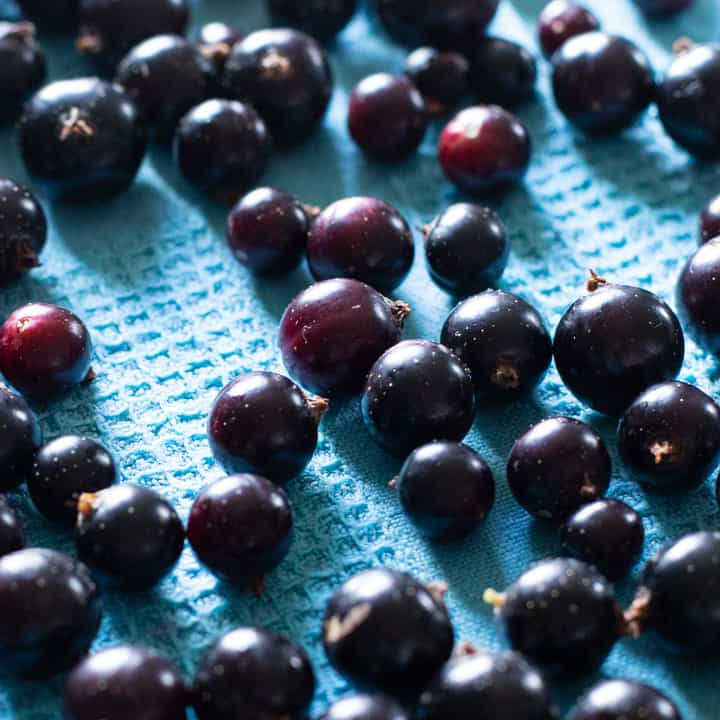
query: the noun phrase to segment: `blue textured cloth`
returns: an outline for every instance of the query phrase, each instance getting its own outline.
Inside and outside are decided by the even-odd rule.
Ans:
[[[72,308],[87,322],[95,341],[97,381],[51,405],[36,406],[48,438],[72,431],[100,437],[116,454],[124,479],[160,490],[186,515],[194,497],[207,482],[221,475],[209,452],[204,423],[215,392],[240,372],[280,368],[276,343],[277,322],[290,297],[311,281],[305,268],[277,281],[257,281],[234,261],[224,242],[225,211],[188,191],[165,152],[152,150],[131,192],[99,207],[51,206],[51,233],[40,270],[0,293],[0,313],[31,300],[51,301]],[[94,650],[122,641],[148,644],[173,657],[189,678],[205,646],[237,624],[255,624],[290,633],[308,649],[318,673],[316,713],[349,688],[325,661],[320,642],[321,615],[332,588],[356,571],[379,564],[406,569],[427,580],[445,579],[450,585],[448,604],[460,638],[493,648],[504,642],[481,595],[486,587],[504,588],[531,562],[560,552],[557,534],[530,519],[513,501],[505,483],[504,464],[513,441],[531,422],[556,413],[587,419],[609,442],[616,464],[610,493],[641,511],[647,532],[646,557],[668,540],[700,528],[718,528],[720,519],[710,483],[691,496],[668,499],[649,497],[622,477],[615,449],[613,422],[585,411],[566,391],[553,369],[533,398],[502,409],[482,409],[467,442],[491,462],[498,486],[496,507],[477,535],[461,545],[439,549],[426,544],[404,517],[388,482],[400,464],[372,444],[363,427],[357,400],[335,404],[324,422],[319,450],[307,471],[288,486],[295,513],[295,537],[289,557],[269,579],[266,593],[259,599],[237,592],[217,581],[186,549],[175,572],[148,594],[106,593],[104,621]],[[520,113],[533,134],[534,156],[526,183],[497,204],[512,239],[512,255],[502,286],[533,301],[552,328],[568,304],[581,294],[588,266],[620,282],[642,285],[672,302],[680,266],[696,246],[696,213],[709,196],[719,191],[718,168],[696,164],[664,137],[654,109],[633,130],[616,139],[590,141],[570,130],[549,99],[547,65],[541,62],[539,99]],[[416,229],[456,198],[435,160],[436,127],[414,158],[399,166],[378,166],[367,161],[350,142],[345,127],[348,88],[369,72],[400,69],[404,56],[363,13],[330,50],[337,88],[325,126],[303,147],[276,156],[264,180],[319,206],[352,193],[378,196],[399,207]],[[720,716],[720,664],[704,658],[687,659],[670,656],[653,638],[620,641],[603,668],[603,675],[629,677],[655,684],[678,702],[687,720],[714,720]],[[720,11],[715,0],[697,0],[695,9],[670,23],[647,25],[629,0],[587,0],[609,31],[627,35],[648,52],[660,72],[667,66],[672,39],[685,34],[701,41],[718,39]],[[411,276],[395,293],[414,307],[405,336],[437,339],[452,302],[429,281],[417,236],[418,253]],[[0,717],[36,720],[59,718],[60,680],[36,685],[4,678],[0,687]],[[542,0],[503,0],[493,31],[536,48],[534,28]],[[265,25],[260,1],[205,0],[194,4],[194,23],[221,17],[249,30]],[[32,508],[24,492],[12,497],[26,524],[31,543],[73,551],[70,535],[50,529]],[[720,379],[717,362],[689,343],[682,378],[718,395]],[[52,77],[88,74],[66,39],[47,40]],[[0,133],[0,174],[25,180],[12,131]],[[557,701],[563,707],[595,677],[575,687],[558,690]],[[618,588],[625,602],[632,595],[633,579]]]

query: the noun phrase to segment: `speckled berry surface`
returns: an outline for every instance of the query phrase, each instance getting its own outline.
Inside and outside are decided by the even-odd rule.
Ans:
[[[47,204],[50,232],[41,267],[0,293],[0,314],[32,300],[70,307],[87,325],[94,339],[97,380],[50,404],[35,404],[48,439],[69,432],[97,437],[113,451],[123,480],[153,488],[175,503],[184,520],[199,489],[223,473],[213,462],[204,427],[214,396],[237,374],[253,370],[283,371],[276,345],[278,321],[288,301],[312,280],[305,267],[277,280],[256,279],[234,261],[224,238],[226,208],[201,199],[186,187],[167,153],[152,149],[131,191],[97,206]],[[563,387],[553,366],[533,397],[495,410],[482,409],[466,442],[485,456],[499,484],[496,504],[479,531],[462,544],[431,549],[404,515],[394,491],[386,486],[402,463],[376,447],[363,427],[358,398],[335,402],[323,422],[318,452],[304,473],[286,486],[294,510],[295,538],[286,561],[271,575],[261,598],[231,590],[198,564],[187,545],[176,569],[151,592],[133,595],[105,591],[105,616],[94,650],[118,643],[145,643],[172,658],[189,678],[206,648],[231,627],[250,623],[289,633],[307,649],[317,669],[318,685],[312,716],[318,716],[349,687],[328,665],[321,648],[321,618],[332,589],[356,571],[380,565],[408,570],[423,579],[449,582],[448,605],[460,638],[491,648],[502,647],[502,637],[481,595],[486,587],[506,588],[531,562],[561,553],[559,535],[531,520],[509,495],[504,468],[512,443],[532,423],[547,415],[572,415],[592,424],[608,443],[615,464],[609,493],[641,511],[647,535],[646,556],[686,532],[720,527],[720,516],[709,482],[693,494],[669,499],[648,496],[620,475],[612,421],[585,411]],[[614,281],[648,288],[674,306],[674,285],[687,257],[697,248],[697,213],[720,188],[720,167],[696,164],[664,135],[654,109],[620,138],[590,140],[573,131],[552,105],[545,62],[540,65],[539,98],[518,112],[533,136],[534,156],[524,185],[491,203],[508,227],[512,255],[500,285],[537,306],[552,329],[568,305],[583,293],[588,266]],[[433,126],[418,153],[401,165],[377,165],[367,159],[346,134],[347,92],[367,73],[401,70],[405,55],[361,12],[329,51],[337,86],[327,119],[306,144],[276,153],[261,184],[279,187],[314,205],[326,205],[344,195],[373,195],[395,205],[413,227],[423,226],[448,205],[462,199],[444,178],[435,154],[440,123]],[[619,642],[602,668],[602,676],[624,676],[656,686],[676,701],[686,720],[715,718],[720,700],[717,662],[672,656],[650,636]],[[609,32],[627,35],[648,53],[659,72],[668,66],[672,41],[683,34],[705,42],[720,35],[720,7],[712,0],[697,0],[693,9],[668,22],[649,24],[630,0],[585,0]],[[430,282],[419,245],[411,274],[392,294],[414,307],[403,337],[437,338],[454,301]],[[60,682],[33,684],[0,677],[1,720],[60,720]],[[491,31],[537,50],[535,24],[542,0],[503,0]],[[233,5],[222,0],[196,0],[192,25],[219,18],[250,30],[266,25],[260,0]],[[74,552],[70,537],[44,523],[21,492],[10,498],[25,522],[29,543]],[[689,340],[681,379],[720,397],[720,365]],[[66,39],[44,37],[52,79],[87,73]],[[0,174],[27,183],[11,128],[0,131]],[[600,677],[596,675],[556,696],[563,708]],[[620,596],[629,601],[640,563],[629,581],[619,584]]]

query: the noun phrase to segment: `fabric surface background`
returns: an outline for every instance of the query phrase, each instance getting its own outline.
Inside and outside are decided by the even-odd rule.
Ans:
[[[206,441],[205,420],[214,395],[236,374],[258,369],[281,370],[276,344],[277,323],[286,303],[311,280],[305,268],[275,281],[255,280],[233,260],[224,241],[225,210],[188,191],[165,151],[152,149],[131,192],[99,206],[48,206],[52,229],[41,268],[0,294],[1,315],[30,300],[51,301],[71,308],[87,322],[95,342],[97,381],[56,403],[36,406],[48,439],[70,431],[100,437],[115,453],[124,479],[159,490],[186,515],[199,489],[222,473],[214,464]],[[236,624],[255,624],[290,633],[310,652],[319,678],[314,715],[349,688],[323,658],[319,621],[332,588],[353,573],[376,564],[405,569],[426,580],[446,579],[450,587],[448,602],[459,638],[492,648],[503,642],[481,593],[488,586],[502,589],[533,561],[560,553],[557,533],[531,520],[513,501],[505,484],[504,463],[514,439],[540,417],[563,413],[587,419],[608,440],[616,464],[610,493],[641,511],[647,532],[646,557],[670,539],[701,528],[719,528],[720,516],[710,483],[692,495],[669,499],[650,497],[622,477],[615,450],[613,421],[588,413],[566,392],[553,368],[533,398],[505,408],[482,408],[467,442],[491,462],[498,486],[496,507],[478,533],[464,544],[436,549],[423,541],[405,518],[387,482],[401,465],[374,445],[363,428],[357,399],[334,405],[325,420],[318,452],[306,472],[288,486],[295,513],[295,537],[289,557],[268,580],[267,592],[258,599],[220,584],[186,549],[175,572],[152,592],[141,594],[105,593],[105,616],[94,650],[121,642],[146,643],[171,656],[189,677],[205,647]],[[573,132],[554,108],[548,93],[547,65],[541,61],[539,98],[520,112],[533,134],[534,156],[526,184],[495,204],[509,228],[513,253],[501,286],[534,302],[552,328],[568,304],[582,293],[588,266],[622,283],[638,284],[673,302],[675,282],[683,262],[696,247],[697,211],[720,187],[718,167],[697,165],[664,136],[654,110],[621,138],[591,141]],[[417,229],[457,197],[444,179],[436,159],[437,126],[414,158],[399,166],[380,166],[367,161],[349,140],[345,127],[347,93],[354,83],[371,72],[400,69],[404,55],[363,12],[330,49],[337,89],[325,124],[304,147],[276,155],[263,182],[297,193],[305,202],[321,205],[354,193],[378,196],[397,206]],[[654,683],[677,701],[687,720],[714,720],[720,714],[720,662],[672,656],[651,637],[619,642],[601,673]],[[719,38],[720,10],[715,0],[697,0],[694,10],[669,23],[646,24],[629,0],[587,0],[608,30],[633,38],[651,57],[659,72],[668,65],[672,40],[683,34],[704,42]],[[418,232],[416,261],[409,279],[395,293],[413,306],[405,337],[437,338],[452,301],[432,285],[425,270]],[[0,686],[0,718],[27,720],[59,719],[60,680],[35,685],[3,677]],[[220,18],[249,31],[266,25],[260,0],[196,0],[193,23]],[[537,49],[534,26],[542,0],[505,0],[491,30]],[[30,542],[72,552],[71,537],[44,524],[22,492],[11,498],[26,523]],[[689,341],[681,378],[720,396],[719,364]],[[66,39],[45,39],[53,78],[89,73]],[[11,129],[0,132],[0,175],[26,179]],[[596,677],[556,693],[562,708]],[[635,577],[618,587],[625,602],[632,594]]]

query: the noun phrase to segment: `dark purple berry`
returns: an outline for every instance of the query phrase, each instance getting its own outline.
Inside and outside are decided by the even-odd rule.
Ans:
[[[446,664],[420,697],[418,720],[469,720],[476,717],[485,720],[550,720],[553,716],[550,692],[541,674],[518,653],[507,651],[487,651],[452,660]]]
[[[284,560],[290,547],[293,519],[288,499],[284,491],[262,476],[247,474],[236,474],[213,482],[199,495],[193,504],[188,521],[188,539],[199,560],[215,574],[246,589],[261,592],[264,586],[264,578]]]
[[[382,292],[392,291],[406,278],[414,258],[414,248],[412,231],[402,215],[393,207],[381,200],[368,197],[352,197],[337,201],[321,212],[312,225],[307,245],[308,265],[313,276],[317,281],[347,276],[362,281]]]
[[[32,548],[18,551],[0,558],[0,659],[4,668],[18,674],[41,677],[64,671],[74,664],[87,652],[99,628],[101,617],[101,604],[98,590],[87,568],[66,555],[52,550]]]
[[[538,312],[529,304],[515,295],[499,290],[482,292],[459,303],[450,314],[442,329],[441,342],[457,355],[470,369],[475,387],[481,397],[498,400],[511,400],[532,391],[545,375],[552,359],[552,345],[550,337]]]
[[[35,41],[35,27],[29,22],[12,23],[0,22],[0,95],[2,102],[0,109],[0,121],[12,121],[18,116],[24,101],[42,85],[46,74],[46,64],[42,50]]]
[[[657,88],[656,97],[660,118],[666,131],[675,142],[692,154],[702,159],[716,159],[720,154],[720,78],[720,46],[713,44],[694,45],[688,42],[684,43],[678,42],[676,56]]]
[[[78,499],[82,493],[94,493],[111,486],[117,480],[117,472],[112,456],[104,446],[97,441],[87,437],[69,435],[60,437],[43,446],[37,454],[32,471],[27,480],[28,491],[35,506],[44,517],[72,528],[76,524],[78,511]]]
[[[397,490],[403,509],[424,536],[433,541],[448,542],[461,539],[473,532],[487,516],[493,506],[495,495],[495,485],[491,469],[480,455],[465,445],[446,441],[440,441],[423,445],[412,452],[405,462],[397,479]]]
[[[423,96],[427,110],[432,116],[439,116],[458,105],[468,92],[469,70],[469,63],[463,55],[450,51],[442,51],[429,47],[420,47],[408,55],[404,67],[404,72]]]
[[[54,0],[50,2],[46,0],[16,0],[22,15],[36,23],[45,31],[57,32],[67,30],[73,27],[76,22],[78,0]]]
[[[237,101],[215,99],[206,101],[192,109],[181,119],[176,132],[173,148],[173,156],[186,181],[201,190],[217,195],[222,199],[233,199],[253,185],[264,174],[271,152],[271,140],[264,122],[251,106]]]
[[[38,256],[45,244],[47,235],[47,224],[44,210],[32,192],[27,188],[7,179],[0,179],[0,285],[3,285],[24,275],[27,271],[40,265]]]
[[[95,377],[91,367],[92,343],[87,328],[79,318],[68,310],[54,305],[42,303],[32,303],[21,307],[12,312],[0,328],[0,370],[8,382],[21,393],[35,399],[44,400],[63,394],[78,385],[89,382]]]
[[[147,124],[154,132],[156,139],[164,143],[171,143],[179,119],[193,107],[201,103],[211,94],[214,69],[212,63],[193,44],[181,37],[173,35],[158,35],[142,42],[131,50],[120,63],[116,71],[115,82],[122,86],[135,103]]]
[[[544,56],[549,57],[572,37],[600,29],[600,24],[595,15],[583,6],[564,0],[553,0],[545,6],[539,17],[539,40]]]
[[[42,442],[42,431],[38,420],[24,399],[0,385],[0,491],[11,490],[27,480],[31,472],[35,455]]]
[[[720,408],[712,398],[694,386],[685,383],[668,381],[650,387],[634,400],[620,420],[617,433],[619,451],[629,475],[652,491],[660,493],[686,492],[696,488],[706,480],[720,456]]]
[[[145,126],[135,105],[123,89],[93,77],[54,82],[44,87],[26,104],[19,126],[21,151],[24,163],[34,183],[45,193],[56,199],[85,202],[110,196],[127,190],[135,178],[145,153],[147,138]]]
[[[113,583],[130,590],[141,590],[153,586],[172,570],[182,551],[185,535],[182,523],[173,506],[153,490],[126,483],[112,486],[95,493],[84,493],[79,497],[77,527],[75,535],[76,550],[80,559]]]
[[[720,194],[708,202],[701,212],[700,219],[700,243],[702,244],[716,237],[720,236]]]
[[[471,56],[471,70],[469,76],[471,89],[475,96],[481,103],[498,105],[505,108],[512,109],[530,100],[534,96],[537,73],[536,60],[530,52],[518,44],[501,38],[488,37],[479,40]]]
[[[241,627],[223,636],[206,653],[194,677],[192,704],[199,720],[229,720],[240,718],[263,720],[277,719],[298,720],[303,719],[314,694],[315,680],[311,663],[304,650],[288,638],[262,629]]]
[[[508,262],[509,244],[505,227],[497,214],[488,208],[468,203],[458,203],[449,207],[424,229],[427,264],[431,276],[435,283],[454,296],[465,297],[485,290],[495,285],[502,275]]]
[[[602,680],[589,689],[580,699],[571,712],[570,720],[682,720],[680,713],[674,704],[669,698],[652,687],[629,680],[618,679]]]
[[[354,393],[360,391],[373,364],[382,353],[400,340],[404,321],[411,309],[402,301],[391,301],[366,284],[350,279],[336,279],[317,283],[304,290],[293,299],[284,312],[280,325],[279,342],[284,364],[291,376],[312,392],[327,397]]]
[[[471,375],[464,363],[444,346],[427,340],[406,340],[388,349],[375,363],[369,373],[361,404],[364,422],[372,438],[385,449],[395,454],[404,455],[423,444],[436,440],[461,441],[468,432],[475,416],[475,398]]]
[[[591,134],[606,134],[617,133],[631,126],[649,106],[654,96],[654,75],[648,59],[636,45],[624,38],[610,35],[597,31],[571,37],[553,56],[553,91],[558,108],[571,123],[584,132]]]
[[[558,524],[579,507],[604,495],[611,481],[611,460],[604,442],[597,432],[588,425],[576,419],[565,417],[547,418],[534,425],[514,443],[507,464],[507,480],[513,496],[524,509],[535,517]]]
[[[14,510],[5,497],[0,495],[0,556],[6,555],[21,549],[25,546],[25,534],[19,518]]]
[[[572,679],[597,671],[624,630],[623,618],[610,583],[590,565],[575,559],[550,559],[537,564],[525,572],[502,595],[489,590],[485,594],[485,600],[495,607],[505,633],[513,649],[519,652],[548,676]]]
[[[387,162],[397,162],[411,155],[421,143],[425,135],[429,119],[423,96],[407,76],[378,73],[364,78],[352,91],[349,104],[348,127],[351,136],[360,149],[374,159]]]
[[[565,553],[596,567],[608,579],[614,581],[626,576],[642,551],[644,540],[644,529],[640,515],[632,508],[619,500],[609,499],[600,499],[581,507],[566,520],[560,532]]]
[[[454,117],[443,130],[439,142],[439,156],[441,165],[446,175],[461,191],[472,194],[504,191],[523,180],[528,168],[531,154],[531,142],[527,129],[516,116],[500,107],[491,105],[467,108]]]
[[[410,720],[410,717],[400,705],[388,697],[378,694],[355,694],[343,698],[332,705],[319,720]]]
[[[128,720],[186,720],[187,693],[183,679],[175,665],[153,651],[139,646],[121,645],[104,650],[81,661],[66,678],[64,692],[63,716],[65,720]]]
[[[680,277],[678,285],[678,305],[686,327],[699,343],[714,353],[720,353],[720,315],[717,311],[720,300],[720,237],[704,243],[687,262]]]
[[[202,54],[213,63],[217,73],[221,73],[227,59],[233,48],[244,36],[238,29],[223,22],[216,21],[208,23],[202,26],[195,37],[195,45]]]
[[[599,412],[618,417],[642,391],[655,383],[674,379],[681,368],[684,356],[684,337],[679,321],[670,307],[656,296],[641,288],[612,284],[594,275],[588,283],[589,294],[575,302],[565,313],[557,326],[554,342],[555,363],[564,383],[579,400]]]
[[[331,40],[349,23],[356,11],[358,5],[357,0],[308,0],[301,2],[294,0],[267,0],[268,10],[273,23],[278,26],[296,28],[322,41]]]
[[[453,629],[440,591],[423,585],[408,574],[383,568],[361,572],[349,579],[334,592],[326,608],[323,624],[323,640],[326,654],[333,666],[353,683],[404,698],[418,695],[450,656],[454,641]]]
[[[638,6],[648,17],[655,18],[666,18],[674,15],[692,6],[694,0],[634,0]]]
[[[292,144],[305,140],[322,121],[331,97],[333,81],[326,53],[316,40],[304,33],[288,29],[270,29],[252,33],[234,46],[226,62],[222,78],[223,86],[230,97],[253,104],[267,125],[274,140],[280,144]]]

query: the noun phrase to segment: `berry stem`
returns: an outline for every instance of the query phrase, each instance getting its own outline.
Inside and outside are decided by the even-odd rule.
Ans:
[[[649,613],[652,597],[651,593],[646,587],[641,587],[638,591],[635,598],[630,606],[623,614],[623,621],[622,634],[629,637],[638,638],[643,632]]]
[[[327,411],[330,404],[327,399],[317,396],[312,395],[307,397],[307,402],[313,417],[316,423],[319,424],[322,418]]]
[[[608,283],[607,279],[603,277],[596,273],[593,269],[589,269],[589,278],[586,285],[587,291],[591,293],[594,292],[600,288],[606,286]]]
[[[483,594],[483,601],[487,604],[493,606],[496,611],[499,611],[506,604],[506,597],[504,593],[499,593],[491,588],[487,588]]]
[[[391,310],[394,319],[399,328],[403,327],[405,319],[411,314],[411,309],[409,305],[403,301],[397,300],[387,300]]]

